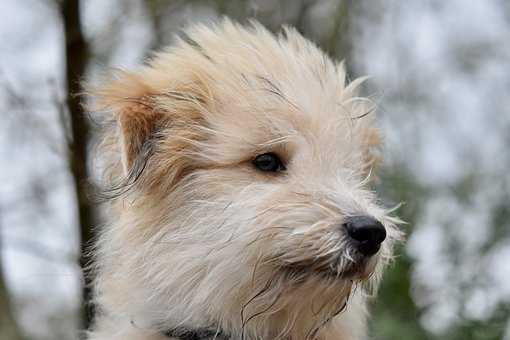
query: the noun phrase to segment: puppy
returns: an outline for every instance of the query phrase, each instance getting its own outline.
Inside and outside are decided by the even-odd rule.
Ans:
[[[134,72],[119,71],[91,91],[96,110],[104,116],[104,139],[99,151],[110,198],[106,208],[108,223],[101,231],[93,251],[95,259],[95,303],[99,311],[88,339],[101,340],[227,339],[260,340],[357,340],[366,337],[366,294],[377,286],[383,267],[391,257],[392,245],[399,237],[398,220],[381,207],[369,184],[379,142],[371,101],[357,95],[362,78],[347,83],[344,65],[332,60],[293,29],[286,28],[277,37],[255,22],[245,27],[226,20],[214,27],[196,26],[187,30],[174,46],[157,54],[144,66]]]

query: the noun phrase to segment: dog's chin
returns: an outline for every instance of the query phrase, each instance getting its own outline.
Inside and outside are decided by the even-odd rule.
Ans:
[[[293,276],[298,275],[302,277],[308,277],[313,276],[322,278],[329,281],[336,280],[365,281],[369,280],[374,272],[378,261],[377,253],[376,255],[369,257],[360,257],[342,266],[328,266],[318,267],[311,265],[298,265],[284,266],[283,270]]]
[[[330,273],[326,273],[326,275],[354,281],[365,281],[369,279],[372,275],[375,269],[377,262],[377,256],[373,256],[375,257],[362,258],[358,260],[347,265],[340,269],[334,269],[330,270]]]

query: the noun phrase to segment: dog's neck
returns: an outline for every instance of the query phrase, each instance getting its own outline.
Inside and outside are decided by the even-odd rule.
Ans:
[[[173,338],[181,340],[227,340],[230,338],[219,330],[210,328],[202,328],[182,327],[178,327],[164,332],[164,335],[169,338]]]

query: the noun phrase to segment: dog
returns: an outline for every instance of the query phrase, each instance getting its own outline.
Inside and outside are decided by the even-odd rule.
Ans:
[[[96,319],[87,337],[92,340],[237,339],[250,340],[357,340],[366,337],[367,299],[374,293],[384,267],[391,260],[393,244],[400,238],[397,218],[381,205],[371,187],[372,170],[380,158],[380,139],[374,116],[373,101],[359,95],[362,78],[348,82],[344,65],[333,60],[292,28],[285,28],[276,36],[254,21],[244,26],[225,19],[213,26],[197,25],[185,30],[173,46],[156,54],[136,71],[118,71],[89,90],[92,100],[90,111],[101,114],[103,133],[98,152],[108,199],[105,209],[108,221],[100,231],[92,251],[94,258]]]

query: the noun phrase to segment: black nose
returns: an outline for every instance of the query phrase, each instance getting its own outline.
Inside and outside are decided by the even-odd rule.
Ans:
[[[379,251],[381,243],[386,239],[386,231],[383,225],[377,220],[368,216],[352,216],[347,218],[343,225],[346,229],[349,236],[354,242],[359,252],[366,256],[372,256]]]

